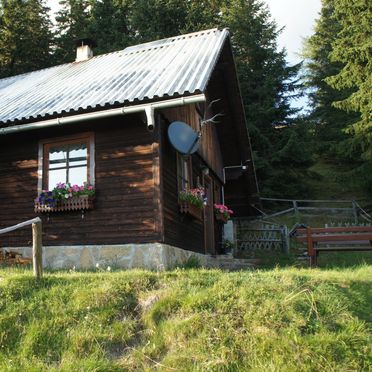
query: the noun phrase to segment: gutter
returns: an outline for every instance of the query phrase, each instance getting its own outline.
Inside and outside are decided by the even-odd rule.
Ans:
[[[89,113],[75,115],[67,117],[62,117],[43,121],[39,121],[21,125],[16,125],[4,128],[0,128],[0,135],[4,135],[48,127],[57,126],[99,119],[106,118],[114,116],[123,115],[140,112],[145,112],[147,120],[147,126],[148,130],[153,131],[155,124],[155,117],[154,113],[156,109],[161,109],[187,105],[192,103],[205,102],[206,98],[204,94],[200,94],[196,95],[177,98],[159,102],[129,106],[125,106],[118,108]]]

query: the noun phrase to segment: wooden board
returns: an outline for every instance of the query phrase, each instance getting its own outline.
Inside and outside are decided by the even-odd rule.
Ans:
[[[38,143],[43,139],[63,136],[90,131],[95,133],[95,185],[97,191],[93,210],[87,211],[82,215],[81,211],[71,212],[60,212],[43,215],[43,245],[71,245],[145,243],[158,241],[160,232],[157,224],[158,216],[159,194],[155,194],[154,181],[154,172],[158,171],[158,152],[154,150],[155,134],[147,131],[146,126],[138,117],[132,115],[121,117],[41,131],[32,131],[19,134],[0,137],[0,228],[15,224],[22,220],[34,218],[34,200],[37,195],[38,155]],[[2,235],[2,246],[28,246],[32,240],[30,228]]]

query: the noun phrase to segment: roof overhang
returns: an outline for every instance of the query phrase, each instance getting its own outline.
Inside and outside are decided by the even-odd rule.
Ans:
[[[25,124],[16,125],[0,128],[0,135],[4,135],[45,128],[54,126],[58,126],[76,123],[122,115],[143,112],[146,114],[148,130],[153,131],[155,124],[155,115],[154,117],[155,110],[186,105],[201,102],[205,102],[206,98],[204,94],[199,94],[190,96],[150,103],[120,107],[120,108],[111,109],[71,116],[64,117],[60,117],[53,119],[33,122]]]
[[[222,47],[228,35],[228,30],[211,29],[190,34],[182,35],[135,46],[118,51],[93,57],[85,61],[69,63],[2,79],[0,79],[0,127],[5,127],[55,119],[59,117],[66,117],[118,108],[125,106],[134,106],[176,98],[197,95],[205,92],[206,86],[218,59]]]

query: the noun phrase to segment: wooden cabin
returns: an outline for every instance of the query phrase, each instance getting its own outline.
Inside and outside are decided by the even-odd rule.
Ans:
[[[253,215],[258,201],[258,194],[253,161],[228,30],[213,29],[143,44],[92,58],[88,40],[79,45],[75,62],[0,80],[0,229],[40,215],[43,221],[44,265],[55,268],[88,267],[103,264],[125,267],[168,267],[187,259],[192,252],[201,260],[221,252],[223,224],[215,219],[213,204],[223,202],[233,210],[236,217]],[[61,208],[41,208],[35,204],[42,190],[53,188],[57,181],[93,185],[96,191],[94,199]],[[169,125],[175,121],[183,121],[202,134],[197,152],[185,157],[178,153],[170,142],[167,133]],[[205,187],[206,202],[199,215],[181,209],[179,195],[183,188],[193,188],[198,186]],[[32,233],[25,229],[1,236],[0,247],[16,249],[28,256]],[[214,117],[217,123],[207,120]]]

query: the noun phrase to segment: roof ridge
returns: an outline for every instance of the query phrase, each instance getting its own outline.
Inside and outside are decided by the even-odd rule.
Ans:
[[[194,37],[213,32],[220,31],[229,30],[226,28],[221,29],[217,28],[213,28],[185,34],[179,35],[139,44],[129,46],[123,49],[118,50],[97,55],[90,58],[84,61],[76,62],[77,61],[68,62],[44,68],[2,78],[0,78],[0,82],[17,77],[33,74],[34,73],[48,70],[66,65],[68,65],[87,62],[93,60],[118,53],[129,54],[136,52],[145,51],[145,50],[154,49],[158,47],[163,47],[169,45],[164,43],[167,40],[169,40],[169,44],[175,41],[187,38]]]
[[[151,41],[127,47],[122,51],[126,53],[131,53],[135,51],[152,49],[158,47],[161,43],[161,46],[167,45],[166,42],[172,43],[179,40],[187,38],[195,37],[199,36],[213,32],[219,31],[219,29],[217,28],[211,28],[213,29],[208,29],[194,32],[186,34],[182,34],[178,35]],[[226,30],[225,29],[225,28],[221,30],[220,31]]]

